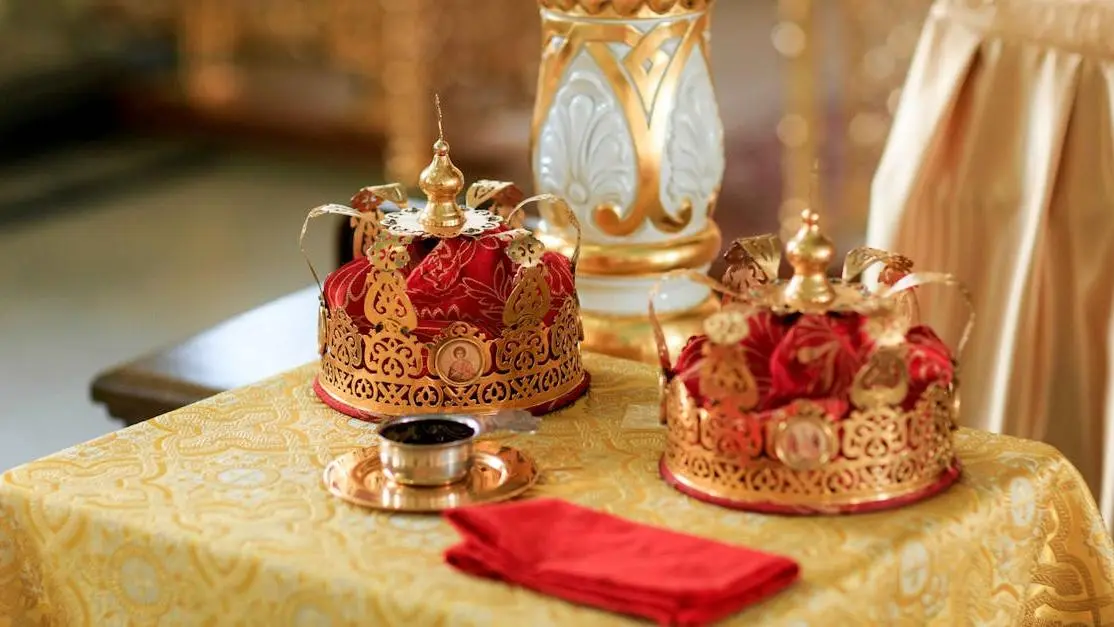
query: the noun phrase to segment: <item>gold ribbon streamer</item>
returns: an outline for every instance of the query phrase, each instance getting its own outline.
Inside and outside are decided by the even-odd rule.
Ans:
[[[335,204],[326,204],[314,208],[309,211],[303,223],[299,237],[299,249],[319,288],[319,299],[324,302],[324,294],[323,285],[315,268],[304,247],[304,240],[311,220],[324,215],[341,215],[361,220],[374,219],[374,216],[343,205]]]
[[[582,230],[578,219],[565,200],[552,194],[540,194],[526,199],[518,203],[505,219],[506,224],[513,224],[514,219],[517,215],[526,205],[537,202],[550,202],[559,208],[565,215],[575,231],[576,235],[576,242],[570,261],[574,276],[581,248]]]
[[[649,298],[648,313],[658,353],[661,368],[668,376],[672,376],[673,365],[663,330],[654,303],[660,292],[665,282],[675,279],[685,278],[702,285],[720,294],[740,299],[744,298],[741,294],[729,288],[718,281],[695,270],[681,269],[664,273],[649,291]]]
[[[881,294],[882,298],[890,298],[901,292],[922,286],[931,285],[942,285],[956,288],[960,293],[968,309],[968,318],[962,334],[957,344],[954,360],[957,364],[961,363],[961,356],[970,338],[975,322],[975,307],[973,298],[969,290],[958,278],[951,274],[938,272],[915,272],[905,276],[895,283],[892,287]]]
[[[842,283],[849,284],[860,282],[864,278],[867,271],[876,266],[882,265],[884,269],[888,267],[897,269],[907,272],[912,266],[912,262],[904,256],[879,249],[867,247],[859,247],[849,252],[845,257],[842,275]],[[872,292],[876,291],[879,285],[875,281],[874,284],[866,287]]]

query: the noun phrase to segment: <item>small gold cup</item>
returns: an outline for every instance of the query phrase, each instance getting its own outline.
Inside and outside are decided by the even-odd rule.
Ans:
[[[475,417],[460,415],[425,415],[393,418],[381,424],[378,433],[380,462],[384,473],[389,480],[402,485],[428,487],[448,485],[466,479],[472,465],[474,440],[484,429],[484,425]]]

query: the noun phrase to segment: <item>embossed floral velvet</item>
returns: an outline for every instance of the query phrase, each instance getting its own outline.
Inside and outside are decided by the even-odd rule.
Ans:
[[[423,340],[431,340],[443,327],[455,322],[466,322],[480,329],[491,338],[502,333],[504,306],[514,287],[518,269],[506,254],[508,238],[499,236],[509,230],[505,225],[476,236],[462,236],[443,240],[433,238],[415,239],[408,247],[410,261],[402,270],[406,278],[407,292],[419,322],[416,334]],[[363,312],[370,261],[362,257],[348,262],[325,280],[325,296],[330,309],[343,305],[362,332],[370,328]],[[546,252],[542,257],[552,304],[544,322],[552,323],[560,307],[575,290],[570,260],[558,253]]]
[[[864,318],[858,314],[796,314],[781,316],[768,312],[761,312],[749,318],[749,334],[740,342],[759,392],[759,411],[774,410],[800,398],[830,403],[829,408],[843,408],[835,415],[840,416],[849,408],[849,396],[855,377],[867,360],[874,345],[862,328]],[[909,409],[929,385],[938,382],[946,385],[952,381],[954,372],[950,350],[928,326],[917,326],[907,331],[904,355],[909,374],[909,390],[904,404]],[[675,370],[697,402],[704,402],[700,390],[700,374],[703,368],[705,336],[694,336],[683,349],[677,360]]]

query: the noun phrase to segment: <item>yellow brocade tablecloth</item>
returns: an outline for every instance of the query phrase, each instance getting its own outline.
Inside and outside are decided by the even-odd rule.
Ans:
[[[573,605],[525,590],[456,573],[442,562],[442,552],[459,538],[438,516],[376,514],[346,504],[325,493],[320,473],[331,458],[373,440],[373,428],[324,407],[311,392],[311,366],[259,384],[234,391],[7,472],[0,482],[0,625],[531,625],[619,625],[631,619]],[[664,441],[657,423],[657,372],[648,366],[588,355],[594,385],[588,398],[546,419],[540,434],[510,439],[536,457],[544,476],[532,495],[562,498],[638,521],[792,556],[802,564],[802,580],[781,594],[730,619],[727,624],[830,625],[923,625],[1114,624],[1114,549],[1088,492],[1074,468],[1047,445],[970,431],[957,435],[965,473],[960,483],[935,499],[897,511],[837,518],[791,518],[740,513],[696,502],[661,483],[655,466]]]

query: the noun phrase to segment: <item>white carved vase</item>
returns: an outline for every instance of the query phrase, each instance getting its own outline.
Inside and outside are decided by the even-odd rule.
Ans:
[[[664,272],[679,269],[706,270],[719,251],[720,233],[710,218],[724,172],[723,129],[709,66],[709,30],[713,0],[539,0],[543,31],[543,48],[532,133],[532,159],[537,191],[565,197],[582,224],[584,242],[577,278],[588,347],[630,357],[653,358],[641,330],[628,328],[645,318],[649,291]],[[689,281],[668,281],[655,305],[668,318],[680,320],[708,306],[708,289]],[[553,245],[568,246],[568,228],[545,215],[540,232]],[[593,329],[609,337],[593,338]]]

